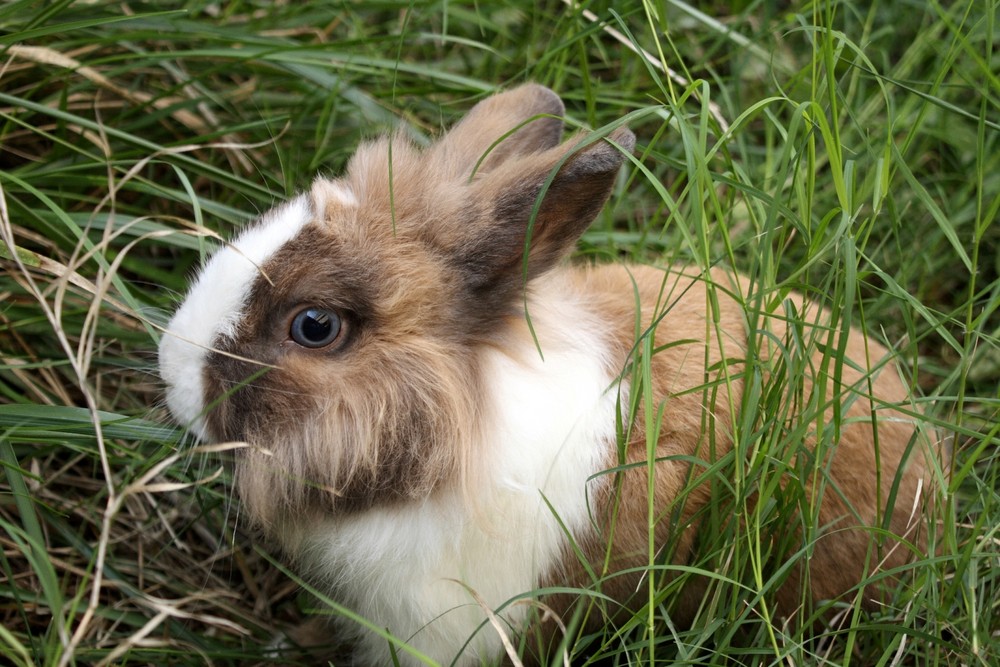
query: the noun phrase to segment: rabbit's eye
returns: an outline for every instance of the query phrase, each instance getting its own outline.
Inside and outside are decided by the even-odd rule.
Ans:
[[[297,344],[307,348],[315,349],[324,347],[335,341],[340,335],[342,328],[341,318],[336,312],[323,308],[311,307],[303,310],[296,314],[291,323],[290,330],[290,337]]]

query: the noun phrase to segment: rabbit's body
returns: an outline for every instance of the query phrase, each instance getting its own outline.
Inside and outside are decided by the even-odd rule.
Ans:
[[[792,469],[822,500],[817,521],[821,534],[810,557],[810,597],[815,600],[842,597],[885,557],[884,568],[905,563],[907,550],[871,529],[888,513],[891,534],[912,537],[919,521],[912,516],[926,472],[913,421],[892,408],[908,398],[885,349],[856,332],[828,331],[825,314],[791,293],[767,316],[751,321],[743,304],[750,291],[746,280],[724,271],[626,266],[572,267],[558,265],[603,204],[623,158],[621,150],[601,140],[571,151],[572,142],[560,145],[561,123],[551,117],[532,120],[494,147],[497,138],[538,114],[561,115],[559,99],[538,86],[526,86],[483,102],[439,143],[423,153],[404,142],[393,142],[391,184],[386,140],[361,148],[341,180],[318,180],[310,191],[274,211],[210,261],[160,345],[170,409],[202,438],[248,441],[236,462],[235,477],[242,501],[256,524],[278,541],[309,577],[349,608],[444,664],[463,649],[462,665],[501,654],[501,641],[483,609],[499,610],[497,623],[515,635],[527,617],[527,603],[505,604],[542,586],[594,587],[626,608],[633,607],[653,547],[658,562],[687,563],[711,485],[690,482],[731,453],[735,431],[759,423],[801,429],[803,449],[810,456],[819,431],[843,423],[820,460]],[[814,337],[850,360],[843,363],[813,352],[804,384],[784,390],[788,412],[742,423],[745,377],[766,383]],[[387,664],[388,643],[372,633],[359,634],[359,664]],[[802,569],[796,566],[778,596],[782,614],[793,614],[802,601]],[[675,606],[681,623],[699,597],[696,583]],[[813,325],[790,334],[785,325],[785,306]],[[572,598],[553,595],[543,600],[562,614]],[[620,129],[609,137],[627,151],[632,134]],[[648,363],[647,387],[634,388]],[[535,220],[525,257],[527,221]]]

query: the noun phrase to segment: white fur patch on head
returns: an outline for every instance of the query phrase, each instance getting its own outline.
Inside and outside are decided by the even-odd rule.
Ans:
[[[315,217],[306,195],[301,195],[263,215],[258,223],[244,231],[234,242],[219,249],[203,268],[180,308],[176,311],[160,341],[159,352],[160,375],[167,384],[167,404],[174,417],[182,424],[186,425],[202,440],[207,438],[204,422],[205,399],[202,378],[206,354],[220,338],[234,336],[240,321],[249,293],[262,265]]]

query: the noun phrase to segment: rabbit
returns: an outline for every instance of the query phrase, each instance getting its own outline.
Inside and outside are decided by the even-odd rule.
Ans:
[[[748,316],[749,280],[734,271],[681,266],[581,265],[564,261],[608,200],[621,166],[630,161],[636,137],[622,125],[602,136],[582,133],[563,140],[564,105],[553,91],[533,83],[487,97],[430,147],[420,149],[399,135],[361,145],[339,178],[318,177],[309,190],[274,208],[209,258],[160,339],[159,360],[169,411],[201,441],[245,441],[233,462],[234,483],[246,514],[261,535],[275,542],[309,582],[371,625],[346,622],[337,632],[353,634],[355,664],[419,664],[425,656],[444,664],[473,665],[503,660],[520,636],[559,644],[558,618],[574,604],[568,590],[601,580],[600,593],[624,611],[647,602],[640,590],[653,546],[657,558],[687,564],[696,543],[699,513],[713,500],[709,482],[687,486],[703,469],[691,461],[719,461],[733,450],[750,363],[763,383],[791,351],[784,314]],[[796,565],[778,593],[778,608],[789,616],[801,605],[804,576],[812,601],[844,598],[874,569],[903,566],[920,538],[919,511],[930,468],[912,411],[899,409],[911,399],[888,350],[856,330],[829,330],[828,344],[841,347],[849,360],[834,368],[817,356],[798,400],[820,395],[827,423],[836,409],[843,425],[824,467],[829,478],[815,524],[820,528],[808,566]],[[674,606],[678,625],[693,615],[703,590],[695,577]],[[827,313],[792,292],[784,302],[821,330]],[[643,353],[649,368],[647,396],[629,411]],[[518,597],[554,585],[563,592],[543,598],[545,614]],[[878,524],[896,536],[873,557]],[[379,628],[406,642],[393,649]],[[817,440],[806,432],[805,451]]]

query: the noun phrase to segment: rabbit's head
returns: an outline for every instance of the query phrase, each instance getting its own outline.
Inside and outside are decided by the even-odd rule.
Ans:
[[[317,179],[309,191],[272,210],[210,259],[169,325],[160,345],[160,365],[172,414],[204,440],[247,442],[236,461],[236,482],[247,511],[267,530],[293,517],[352,511],[425,496],[438,486],[456,480],[475,451],[484,383],[475,352],[483,346],[501,345],[511,323],[524,319],[523,296],[531,281],[560,262],[601,209],[635,137],[623,127],[604,137],[581,134],[562,142],[562,103],[550,90],[529,84],[484,100],[438,142],[423,150],[396,135],[360,147],[341,179]]]

